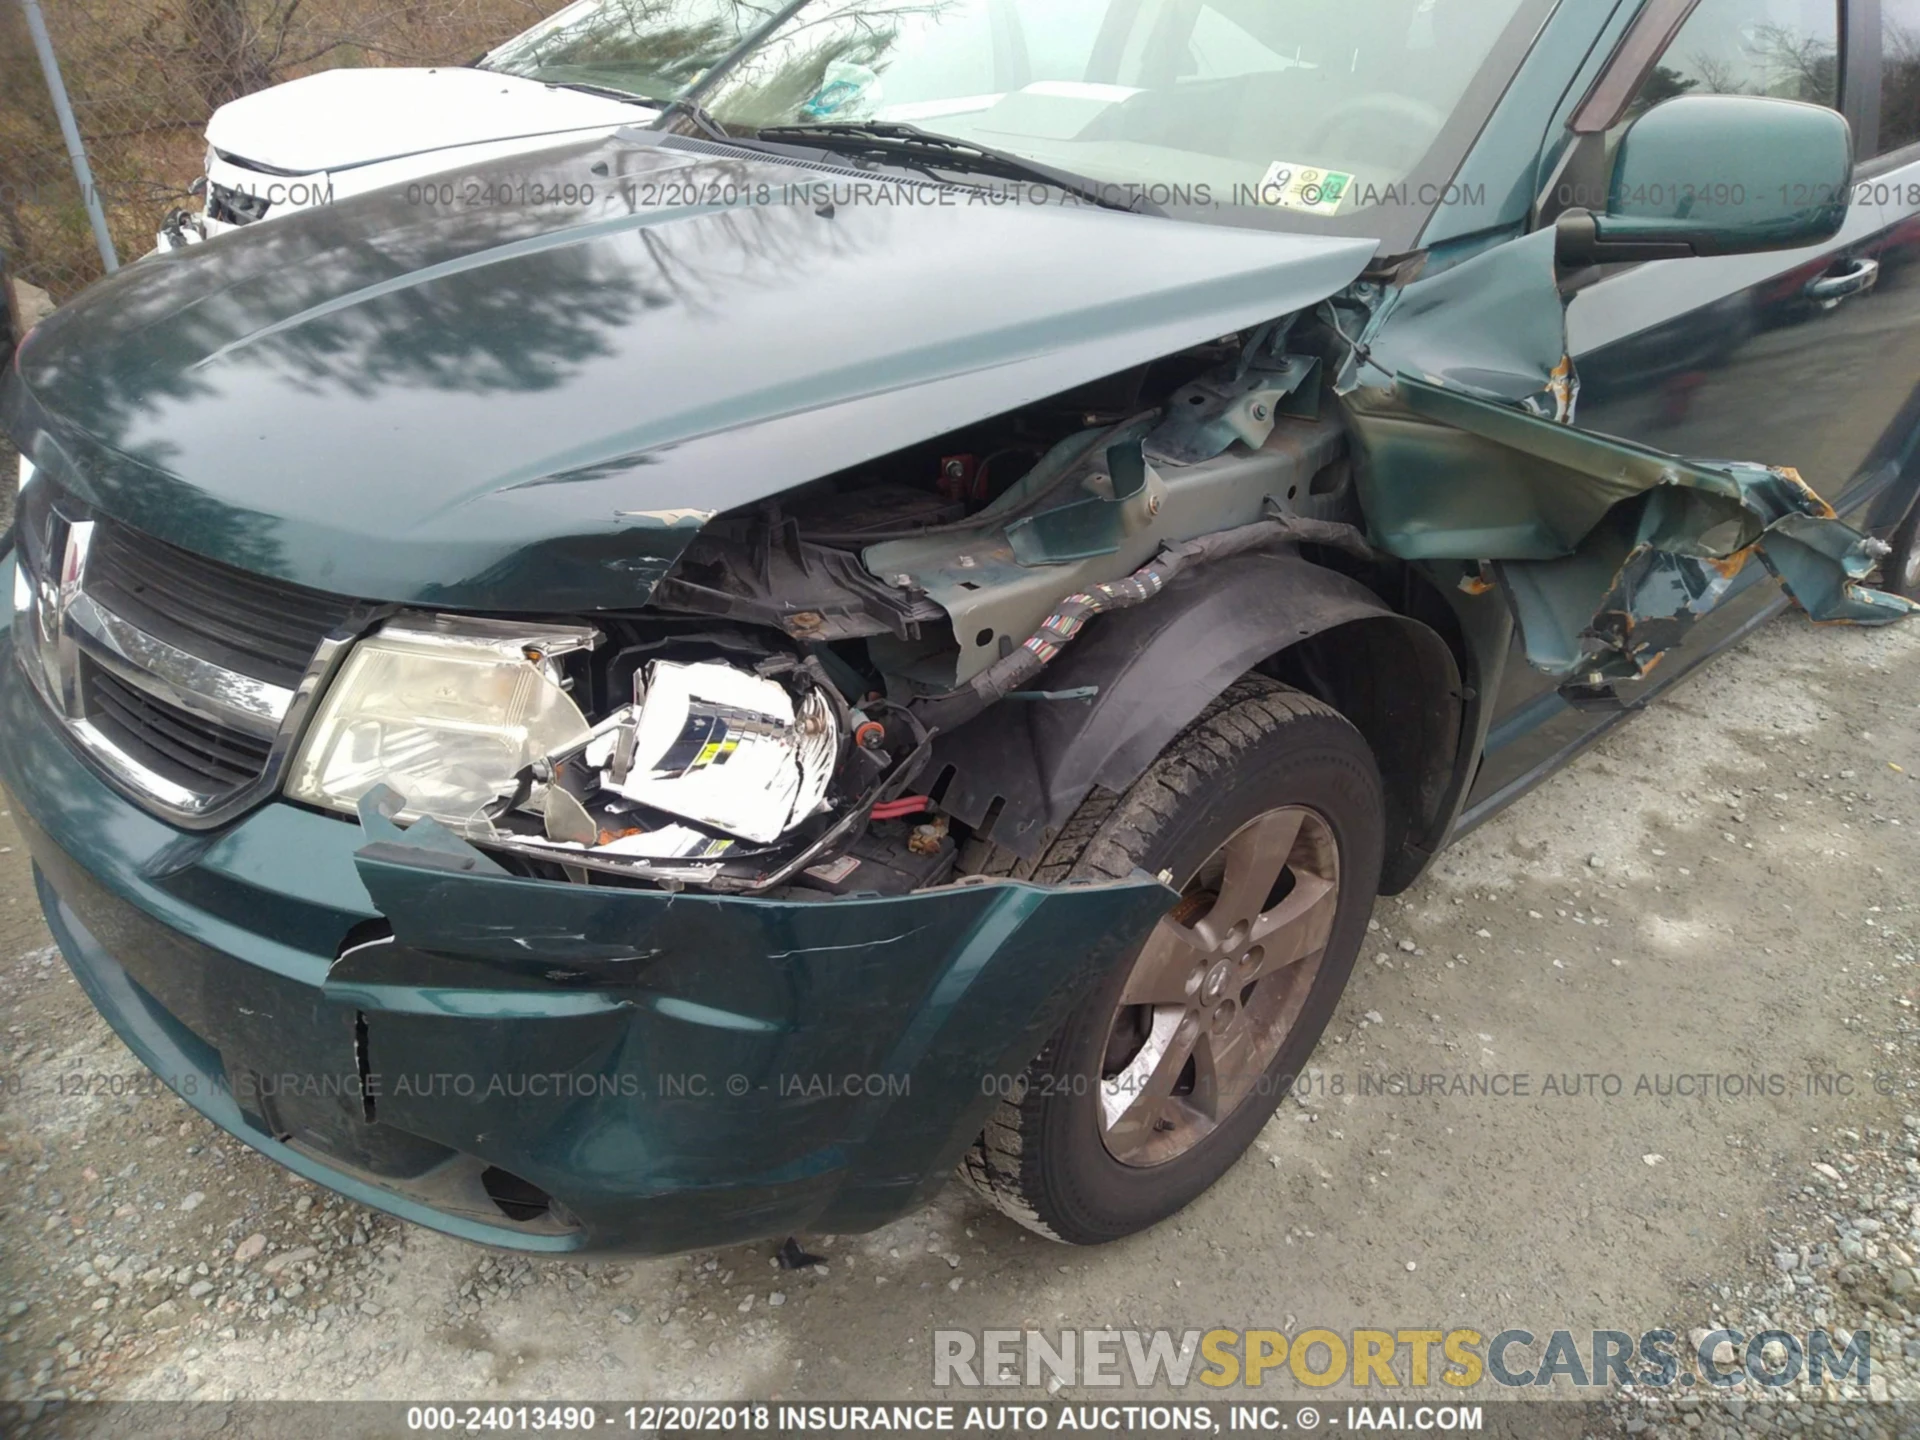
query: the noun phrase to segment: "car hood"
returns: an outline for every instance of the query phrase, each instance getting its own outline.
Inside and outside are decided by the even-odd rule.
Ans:
[[[378,191],[135,263],[53,314],[21,346],[0,417],[47,476],[106,514],[216,559],[341,594],[442,607],[547,611],[635,607],[710,516],[1313,303],[1350,285],[1372,258],[1373,242],[1268,233],[1032,201],[992,203],[978,190],[877,178],[626,133],[476,170],[443,197],[408,187]]]
[[[628,102],[502,74],[467,68],[437,69],[334,69],[291,81],[230,102],[215,112],[207,127],[208,143],[228,159],[271,173],[301,175],[341,170],[460,146],[539,137],[630,124],[651,113]]]

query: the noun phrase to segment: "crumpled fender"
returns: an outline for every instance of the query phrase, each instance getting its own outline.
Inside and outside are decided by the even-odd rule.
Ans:
[[[1389,402],[1368,411],[1374,460],[1366,503],[1376,543],[1404,558],[1488,561],[1513,602],[1530,662],[1550,674],[1588,684],[1646,677],[1701,616],[1712,610],[1750,560],[1758,558],[1815,622],[1878,625],[1905,619],[1920,606],[1864,584],[1886,547],[1845,524],[1794,470],[1747,463],[1689,461],[1617,439],[1582,432],[1446,387],[1401,374]],[[1434,474],[1435,456],[1410,455],[1422,423],[1442,429],[1432,448],[1448,473]],[[1444,486],[1445,502],[1424,498]],[[1405,484],[1417,474],[1421,495]]]
[[[1380,300],[1338,385],[1362,453],[1357,483],[1372,543],[1403,560],[1481,562],[1510,597],[1531,664],[1580,690],[1647,676],[1701,616],[1712,610],[1748,563],[1757,557],[1815,622],[1880,625],[1906,618],[1920,606],[1864,584],[1887,548],[1846,524],[1796,471],[1751,462],[1688,459],[1577,428],[1578,379],[1569,356],[1551,231],[1543,231],[1479,255]]]

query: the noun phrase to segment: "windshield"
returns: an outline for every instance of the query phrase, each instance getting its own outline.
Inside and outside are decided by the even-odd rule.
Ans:
[[[1173,203],[1262,206],[1305,216],[1334,217],[1406,198],[1392,192],[1420,168],[1507,26],[1530,0],[1045,0],[821,1],[788,5],[709,0],[581,0],[486,57],[490,68],[551,83],[596,85],[656,100],[695,98],[736,134],[770,127],[878,121],[903,122]]]

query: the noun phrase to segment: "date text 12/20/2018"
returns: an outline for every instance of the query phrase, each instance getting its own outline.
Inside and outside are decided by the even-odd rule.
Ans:
[[[774,1428],[775,1407],[765,1404],[698,1405],[694,1404],[551,1404],[424,1404],[407,1406],[405,1424],[409,1432],[435,1434],[587,1433],[597,1431],[644,1434],[679,1431],[750,1432]]]
[[[425,1404],[406,1407],[408,1432],[452,1434],[612,1433],[640,1435],[798,1433],[897,1435],[956,1433],[1030,1435],[1052,1432],[1147,1435],[1310,1432],[1323,1425],[1341,1425],[1339,1416],[1311,1405],[1254,1403],[1219,1405],[1144,1402],[1081,1404],[810,1403],[782,1404],[749,1402],[734,1404]],[[1485,1422],[1479,1405],[1348,1406],[1344,1424],[1349,1429],[1413,1430],[1423,1434],[1480,1432]]]

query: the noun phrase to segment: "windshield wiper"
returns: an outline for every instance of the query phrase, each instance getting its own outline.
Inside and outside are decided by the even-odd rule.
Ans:
[[[696,101],[686,98],[660,98],[589,82],[548,82],[558,87],[618,100],[659,111],[650,129],[665,130],[677,119],[686,118],[710,138],[731,143],[739,143],[711,113]]]
[[[1007,151],[939,134],[905,122],[861,121],[766,127],[755,133],[758,140],[808,145],[827,151],[852,151],[879,158],[934,166],[961,173],[985,174],[1007,179],[1037,181],[1106,209],[1164,217],[1165,211],[1138,193],[1127,199],[1094,180]]]
[[[729,143],[740,143],[707,109],[696,101],[686,97],[670,98],[655,97],[594,83],[574,81],[570,82],[547,82],[558,87],[618,100],[659,111],[649,129],[666,130],[678,119],[688,119],[709,138]]]
[[[664,131],[682,118],[689,120],[709,138],[726,143],[737,143],[735,137],[703,106],[695,100],[684,96],[670,100],[653,102],[661,107],[661,114],[650,128]]]
[[[664,102],[636,93],[609,86],[589,82],[575,81],[543,81],[552,86],[654,108],[661,106]]]

